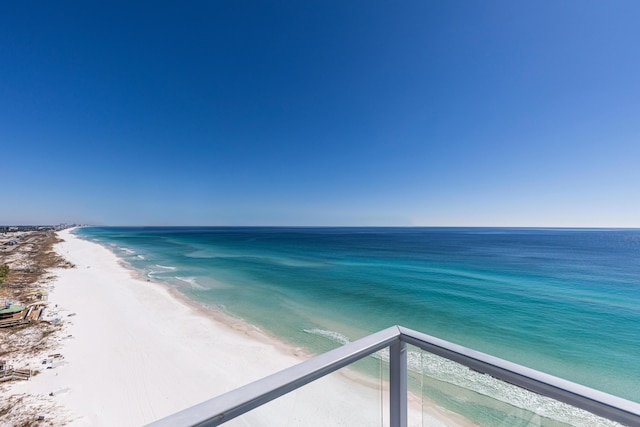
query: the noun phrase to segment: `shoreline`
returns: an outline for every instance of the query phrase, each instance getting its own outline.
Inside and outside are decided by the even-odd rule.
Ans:
[[[218,310],[201,305],[165,284],[136,278],[134,270],[126,268],[118,257],[106,247],[80,238],[66,230],[57,234],[65,240],[55,246],[56,252],[76,265],[75,269],[54,271],[58,275],[49,302],[57,305],[57,314],[65,319],[59,351],[65,356],[64,363],[53,369],[47,369],[31,381],[11,386],[14,392],[49,396],[66,411],[72,425],[143,425],[294,365],[312,356],[305,351],[280,341],[255,327]],[[385,399],[385,394],[353,378],[353,370],[347,376],[338,372],[268,404],[243,416],[252,425],[281,425],[283,419],[312,419],[315,425],[334,425],[381,424],[380,401]],[[450,417],[439,413],[431,425],[467,425],[453,413]],[[419,408],[412,407],[410,411],[416,425],[422,422]]]
[[[117,258],[119,266],[128,271],[132,279],[145,282],[157,286],[162,287],[173,298],[188,307],[195,312],[218,323],[222,326],[228,328],[231,332],[244,334],[267,345],[273,345],[284,352],[300,358],[301,362],[316,355],[315,354],[301,347],[297,346],[293,343],[286,342],[274,335],[256,325],[250,323],[242,319],[224,311],[219,307],[209,305],[191,298],[177,288],[165,282],[151,278],[135,267],[119,257],[105,245],[93,242],[91,242],[103,247]]]

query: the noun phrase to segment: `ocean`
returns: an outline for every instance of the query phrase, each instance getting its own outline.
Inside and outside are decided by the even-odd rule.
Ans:
[[[174,227],[85,227],[74,232],[81,237],[106,245],[128,264],[153,280],[165,282],[195,301],[233,315],[289,343],[318,353],[397,324],[640,403],[640,230],[609,229],[442,228]]]

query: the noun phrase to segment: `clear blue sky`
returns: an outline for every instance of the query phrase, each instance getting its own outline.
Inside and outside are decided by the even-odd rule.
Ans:
[[[635,1],[302,1],[208,1],[101,2],[81,1],[6,2],[0,13],[0,223],[84,222],[113,225],[458,225],[640,227],[640,1]]]

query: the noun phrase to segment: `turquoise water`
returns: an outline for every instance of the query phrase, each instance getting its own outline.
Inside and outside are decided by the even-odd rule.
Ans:
[[[156,280],[165,281],[201,303],[220,308],[298,346],[320,352],[398,323],[404,326],[635,401],[640,399],[640,230],[436,228],[163,228],[91,228],[77,229],[78,236],[103,243],[136,268]]]

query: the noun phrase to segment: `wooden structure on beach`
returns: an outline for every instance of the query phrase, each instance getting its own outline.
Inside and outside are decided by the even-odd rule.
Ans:
[[[42,316],[46,304],[39,302],[30,304],[25,306],[11,303],[12,302],[7,302],[4,306],[0,306],[0,328],[8,327],[31,323],[31,322],[39,320]]]
[[[25,380],[29,380],[33,373],[32,370],[27,369],[27,370],[14,369],[13,366],[7,364],[6,360],[0,360],[0,382],[2,382],[16,379]]]

